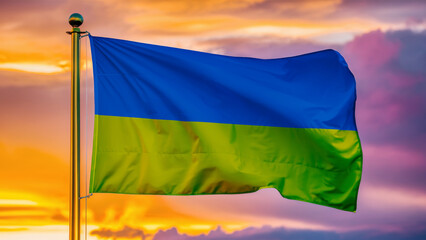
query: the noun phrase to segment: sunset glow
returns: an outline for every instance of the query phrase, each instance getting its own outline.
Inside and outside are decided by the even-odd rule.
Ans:
[[[71,55],[68,18],[71,13],[80,12],[86,20],[80,29],[96,35],[235,56],[266,58],[286,57],[331,48],[341,52],[358,82],[356,117],[364,153],[364,166],[356,214],[311,204],[283,199],[275,189],[264,189],[252,194],[201,196],[153,196],[110,194],[96,194],[87,200],[88,239],[106,239],[189,240],[198,235],[202,239],[261,239],[265,236],[273,236],[277,239],[292,238],[309,239],[317,235],[325,239],[374,239],[370,236],[390,240],[426,238],[426,130],[425,126],[426,116],[426,2],[421,0],[367,1],[341,0],[307,0],[295,1],[249,0],[238,1],[216,0],[195,1],[191,0],[175,1],[59,0],[19,1],[0,2],[1,21],[0,68],[0,206],[0,239],[11,240],[68,239],[70,68]],[[93,124],[93,90],[91,62],[85,62],[86,56],[90,59],[90,48],[87,37],[81,39],[82,74],[82,195],[85,195],[85,177],[86,138],[90,166],[91,133]],[[85,201],[82,201],[82,224],[85,224]],[[86,105],[88,117],[86,126]]]

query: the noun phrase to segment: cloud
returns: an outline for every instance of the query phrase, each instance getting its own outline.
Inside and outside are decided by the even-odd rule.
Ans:
[[[27,72],[38,73],[43,73],[47,74],[54,73],[62,72],[65,70],[59,66],[43,64],[23,63],[0,63],[0,69],[13,70],[23,71]]]
[[[423,65],[425,60],[426,38],[426,32],[417,33],[409,31],[398,31],[384,32],[377,30],[358,37],[344,47],[343,52],[357,80],[358,93],[357,118],[362,140],[366,143],[400,145],[420,151],[425,151],[418,143],[426,140],[426,127],[424,123],[426,119],[426,98],[423,93],[426,89],[426,76]]]
[[[369,32],[362,35],[358,36],[352,41],[345,45],[344,52],[350,56],[350,60],[361,66],[358,66],[368,73],[370,73],[370,71],[374,71],[396,58],[400,48],[400,42],[394,41],[387,39],[385,34],[379,30]]]
[[[402,22],[408,19],[413,18],[419,18],[424,19],[424,12],[426,9],[426,2],[421,0],[408,0],[404,1],[398,0],[378,0],[374,1],[362,0],[343,0],[342,2],[336,10],[337,10],[334,15],[341,17],[358,16],[363,16],[364,18],[380,20],[386,22]]]
[[[28,79],[16,79],[15,85],[7,85],[0,88],[0,108],[4,113],[0,119],[0,142],[7,143],[7,147],[26,146],[30,146],[34,149],[51,154],[60,158],[68,159],[69,109],[69,83],[53,80],[59,75],[45,75],[46,79],[40,77],[38,83],[36,74],[21,73],[16,76],[28,77]],[[25,85],[19,86],[20,81],[29,83],[33,80],[36,85],[31,86]],[[19,159],[17,159],[16,166],[19,170]],[[37,85],[41,83],[45,81],[45,85]],[[51,78],[53,82],[48,83]]]
[[[106,1],[97,1],[97,3],[109,7],[113,6],[121,12],[126,11],[125,22],[133,27],[132,34],[137,34],[134,30],[141,32],[146,39],[156,35],[161,36],[176,36],[189,35],[193,37],[210,36],[231,34],[238,35],[244,33],[246,28],[255,27],[265,29],[282,29],[279,33],[295,36],[291,28],[296,28],[304,33],[316,30],[316,34],[298,35],[300,37],[321,39],[321,37],[338,38],[344,34],[344,39],[348,40],[350,36],[376,28],[393,29],[400,29],[408,26],[405,22],[415,23],[417,29],[426,29],[421,23],[426,5],[419,1],[411,1],[407,3],[403,1],[393,1],[389,4],[385,1],[374,2],[362,1],[358,3],[353,1],[327,0],[320,1],[314,0],[289,1],[267,0],[248,0],[231,2],[220,0],[192,1],[193,0],[177,1],[162,0],[158,1],[128,1],[124,4],[113,0]],[[353,20],[361,13],[364,17]],[[390,19],[399,19],[396,21],[387,21]],[[338,31],[340,36],[335,35]],[[275,32],[269,30],[270,34]]]
[[[316,43],[308,40],[279,37],[267,37],[269,38],[261,37],[233,37],[229,38],[214,38],[197,42],[197,46],[202,46],[206,51],[234,56],[252,57],[263,58],[277,58],[293,56],[326,49],[331,48],[338,49],[342,48],[338,45]]]
[[[177,15],[181,16],[182,15],[190,14],[203,15],[211,13],[215,13],[237,9],[242,9],[260,2],[263,2],[263,0],[244,0],[232,2],[225,0],[208,0],[204,1],[184,0],[179,1],[163,0],[156,1],[142,0],[131,0],[127,6],[132,8],[136,8],[138,10],[142,10],[156,12],[161,12],[166,14]],[[116,4],[116,0],[109,0],[105,1],[108,4]]]
[[[309,240],[355,240],[359,239],[370,240],[380,239],[395,240],[419,240],[426,237],[426,231],[425,229],[404,233],[392,231],[386,231],[368,230],[343,232],[325,231],[301,230],[290,230],[283,227],[275,228],[269,226],[265,226],[260,228],[249,227],[242,230],[229,233],[224,232],[219,225],[218,229],[213,230],[206,234],[196,235],[190,235],[179,233],[175,227],[165,230],[160,230],[153,236],[152,240],[257,240],[261,239],[276,240],[288,239]],[[91,231],[91,235],[101,238],[111,238],[113,239],[124,238],[122,239],[140,237],[144,240],[147,236],[142,229],[132,228],[127,226],[120,230],[116,231],[108,229],[100,229]]]
[[[61,84],[66,83],[70,78],[70,73],[68,72],[63,73],[43,74],[36,74],[23,71],[15,71],[1,70],[0,68],[0,79],[3,79],[0,83],[0,90],[9,88],[18,87],[25,87],[21,89],[21,91],[27,87],[27,89],[32,87],[39,86],[39,87],[43,86],[48,87],[46,86],[56,87]],[[15,89],[19,92],[18,88]]]
[[[91,231],[90,235],[99,237],[100,238],[114,238],[112,239],[121,238],[135,238],[140,237],[140,239],[145,240],[147,236],[148,237],[152,235],[148,234],[145,234],[143,230],[139,229],[136,229],[128,226],[124,226],[121,230],[114,231],[109,229],[104,229],[104,228]]]
[[[356,34],[375,28],[401,28],[407,25],[384,24],[376,20],[359,19],[355,21],[353,15],[366,12],[370,7],[375,9],[369,12],[369,17],[381,13],[381,6],[387,7],[385,13],[393,13],[403,15],[403,22],[420,29],[426,21],[418,12],[423,12],[425,4],[419,1],[412,1],[404,5],[404,1],[393,1],[389,5],[385,0],[378,3],[365,2],[358,4],[352,1],[326,0],[322,1],[312,0],[295,1],[255,0],[232,1],[218,0],[194,1],[190,0],[178,1],[163,0],[157,1],[123,1],[111,0],[83,1],[82,0],[66,1],[41,0],[36,2],[28,0],[16,0],[2,3],[0,30],[9,33],[3,36],[0,48],[0,64],[5,63],[10,64],[25,63],[49,65],[49,71],[57,71],[52,68],[59,67],[58,62],[69,60],[69,39],[65,32],[70,29],[66,19],[73,12],[81,12],[86,20],[81,29],[88,30],[95,35],[108,36],[176,46],[182,42],[187,45],[197,39],[221,36],[243,37],[259,37],[268,38],[268,35],[299,38],[330,42],[346,42]],[[44,34],[40,37],[42,32],[57,33],[61,32],[64,34]],[[356,9],[353,13],[348,15],[352,9]]]
[[[302,15],[307,18],[314,19],[320,19],[325,16],[327,16],[331,13],[335,11],[337,6],[340,4],[340,0],[325,0],[321,1],[313,0],[291,1],[267,0],[263,0],[250,5],[245,8],[241,11],[243,16],[252,16],[250,17],[268,16],[272,18],[298,18]]]
[[[37,149],[26,147],[12,148],[4,143],[0,142],[0,159],[3,159],[0,163],[1,169],[10,169],[7,171],[3,171],[0,177],[0,181],[8,184],[2,184],[0,191],[3,197],[7,197],[4,192],[11,191],[11,192],[20,191],[37,195],[45,195],[55,197],[61,197],[66,199],[66,192],[62,191],[67,185],[67,164],[63,161],[55,156]],[[16,207],[16,203],[11,205]],[[26,207],[32,207],[30,204]],[[33,181],[33,179],[37,179],[37,181]],[[55,171],[50,170],[55,168]]]
[[[63,214],[63,210],[59,208],[51,206],[52,207],[44,206],[18,206],[10,205],[6,206],[2,205],[4,206],[0,206],[0,224],[8,226],[13,225],[23,226],[24,225],[33,225],[39,221],[43,221],[44,223],[57,224],[64,224],[68,222],[68,218]]]
[[[402,190],[406,190],[422,192],[424,193],[426,178],[425,172],[426,164],[424,151],[415,149],[412,149],[415,147],[409,147],[402,145],[390,144],[386,145],[382,144],[363,144],[364,160],[363,177],[362,182],[371,186],[385,186],[393,188],[396,193]]]
[[[67,0],[40,0],[36,2],[35,2],[31,0],[16,0],[14,1],[10,1],[2,2],[2,9],[6,11],[22,12],[27,11],[33,11],[35,7],[36,8],[45,8],[49,7],[50,8],[54,8],[59,5],[62,5]]]
[[[426,31],[420,32],[415,32],[408,30],[402,30],[400,31],[391,31],[386,33],[386,37],[391,41],[395,41],[403,43],[400,50],[398,59],[396,63],[402,70],[415,75],[419,75],[426,78],[426,68],[422,66],[421,62],[426,62]]]

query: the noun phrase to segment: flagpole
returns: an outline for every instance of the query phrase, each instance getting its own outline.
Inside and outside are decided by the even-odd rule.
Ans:
[[[72,44],[71,85],[71,122],[70,157],[71,162],[70,167],[70,192],[69,225],[69,240],[80,240],[80,35],[81,33],[79,27],[83,22],[83,17],[77,13],[73,13],[69,18],[69,23],[72,27],[72,31],[66,33],[71,35]]]

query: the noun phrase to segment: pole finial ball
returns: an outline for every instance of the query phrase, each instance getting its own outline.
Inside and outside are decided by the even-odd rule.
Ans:
[[[70,15],[69,20],[69,24],[73,27],[79,27],[83,22],[83,18],[81,14],[77,13],[74,13]]]

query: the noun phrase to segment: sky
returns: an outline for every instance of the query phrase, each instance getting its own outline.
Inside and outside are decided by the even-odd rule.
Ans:
[[[90,1],[68,0],[0,0],[0,239],[68,239],[70,78],[70,43],[68,17],[73,12],[80,12],[85,20],[81,28],[96,36],[110,37],[228,55],[267,58],[286,57],[331,48],[340,52],[345,58],[357,81],[356,119],[364,156],[363,174],[360,188],[357,213],[351,213],[313,204],[284,199],[275,189],[264,189],[255,193],[227,196],[142,196],[111,194],[96,194],[88,199],[86,219],[83,201],[82,223],[87,222],[87,228],[82,225],[82,238],[93,239],[202,240],[301,239],[349,239],[426,239],[426,14],[426,0],[287,0],[241,0],[237,1],[215,0],[156,0],[94,0]],[[82,194],[85,194],[85,160],[90,154],[93,113],[93,87],[88,39],[82,38]]]

